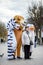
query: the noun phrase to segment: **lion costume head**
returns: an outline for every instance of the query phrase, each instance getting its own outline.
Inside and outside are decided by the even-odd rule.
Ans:
[[[23,16],[17,15],[15,17],[14,15],[14,20],[16,20],[16,24],[19,24],[20,25],[19,29],[22,29],[23,28],[24,18]]]

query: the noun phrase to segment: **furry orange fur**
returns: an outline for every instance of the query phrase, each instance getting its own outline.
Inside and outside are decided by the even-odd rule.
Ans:
[[[22,28],[21,24],[24,23],[24,17],[17,15],[14,17],[14,20],[16,20],[16,23],[20,24],[20,29],[16,30],[18,29],[14,29],[14,33],[16,37],[17,43],[17,50],[16,48],[17,57],[20,57],[20,52],[22,43],[21,38],[22,34],[22,30],[23,26]]]

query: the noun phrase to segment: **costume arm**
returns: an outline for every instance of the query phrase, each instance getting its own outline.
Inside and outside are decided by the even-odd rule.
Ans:
[[[9,22],[10,26],[10,29],[14,29],[16,25],[15,20],[11,19]]]

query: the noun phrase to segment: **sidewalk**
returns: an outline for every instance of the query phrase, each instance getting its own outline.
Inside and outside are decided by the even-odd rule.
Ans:
[[[32,55],[32,59],[30,60],[23,60],[25,59],[20,60],[16,59],[17,60],[7,60],[7,44],[6,43],[4,44],[0,44],[0,53],[4,53],[4,56],[1,58],[0,56],[0,65],[43,65],[43,46],[39,46],[39,45],[35,48],[33,54]],[[23,52],[21,50],[21,54],[23,58]]]

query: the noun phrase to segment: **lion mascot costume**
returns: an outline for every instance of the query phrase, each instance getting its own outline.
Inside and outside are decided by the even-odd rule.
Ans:
[[[20,16],[21,15],[16,15],[14,18],[15,21],[16,19],[16,26],[14,30],[14,32],[17,42],[17,47],[16,51],[15,56],[17,55],[17,58],[20,59],[21,59],[20,54],[20,53],[22,42],[21,40],[22,34],[23,25],[22,25],[24,22],[24,17]]]

